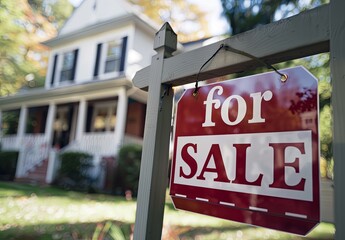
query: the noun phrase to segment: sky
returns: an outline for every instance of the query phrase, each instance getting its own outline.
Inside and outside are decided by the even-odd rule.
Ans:
[[[228,30],[228,24],[226,20],[226,19],[221,16],[222,10],[222,8],[220,0],[206,0],[208,1],[189,0],[189,1],[199,5],[201,9],[208,13],[209,31],[210,29],[211,34],[215,36],[220,35],[227,32]],[[80,5],[80,4],[83,0],[68,0],[76,7]]]

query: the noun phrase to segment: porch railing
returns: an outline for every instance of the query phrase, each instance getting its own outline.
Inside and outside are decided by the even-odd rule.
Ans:
[[[48,159],[49,150],[48,141],[44,134],[32,134],[22,137],[19,141],[19,157],[18,161],[16,177],[25,177],[29,171],[33,169],[37,166],[42,163],[43,160]]]
[[[58,155],[64,152],[72,151],[76,151],[87,152],[93,156],[93,164],[94,166],[90,173],[93,175],[97,175],[101,169],[101,164],[102,157],[107,156],[113,156],[117,155],[119,149],[122,145],[131,144],[142,144],[142,138],[134,137],[126,135],[123,140],[123,142],[120,142],[113,133],[106,133],[102,132],[100,133],[84,133],[80,139],[72,142],[64,148],[57,150],[51,150],[49,159],[48,170],[46,181],[48,183],[52,182],[60,165],[58,159]]]
[[[61,151],[79,151],[86,152],[90,154],[105,155],[111,156],[116,154],[118,146],[117,140],[114,134],[112,133],[107,133],[101,132],[103,133],[85,133],[80,140],[72,142],[66,147]]]
[[[60,150],[51,152],[50,161],[49,161],[47,179],[47,183],[51,182],[53,178],[52,176],[56,174],[59,163],[57,156],[61,153],[69,151],[76,151],[87,152],[93,156],[93,163],[94,167],[92,168],[90,173],[94,176],[98,176],[101,170],[102,172],[101,165],[102,157],[107,156],[113,156],[117,155],[119,149],[122,145],[129,144],[142,144],[142,139],[140,138],[128,136],[126,135],[122,143],[117,139],[114,133],[101,132],[99,133],[84,133],[80,139],[72,142],[68,145]]]
[[[23,177],[27,176],[28,172],[38,166],[44,160],[49,158],[52,163],[49,163],[49,168],[47,176],[47,182],[51,182],[58,167],[56,156],[61,152],[70,151],[81,151],[86,152],[94,156],[94,164],[95,166],[99,165],[102,156],[115,156],[122,145],[131,144],[142,144],[142,139],[126,135],[121,143],[113,133],[85,133],[79,141],[74,141],[64,148],[51,153],[48,139],[46,138],[44,134],[32,134],[21,137],[15,136],[2,136],[1,140],[2,148],[6,150],[19,150],[19,157],[17,167],[16,177]]]
[[[1,145],[2,149],[7,150],[18,150],[17,142],[18,138],[17,135],[6,135],[1,137]]]

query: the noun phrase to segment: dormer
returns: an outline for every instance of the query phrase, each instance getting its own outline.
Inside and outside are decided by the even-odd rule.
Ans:
[[[46,79],[46,88],[51,88],[85,83],[95,81],[109,80],[119,78],[131,79],[136,71],[150,64],[153,53],[152,47],[153,41],[153,37],[158,28],[147,18],[135,10],[135,7],[123,0],[84,0],[67,21],[55,38],[47,41],[44,44],[50,47],[51,51]]]

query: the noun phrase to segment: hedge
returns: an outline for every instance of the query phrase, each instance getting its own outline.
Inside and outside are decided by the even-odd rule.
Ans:
[[[12,181],[14,180],[17,166],[17,164],[19,153],[18,151],[0,151],[0,180],[7,180]]]
[[[61,163],[56,182],[56,184],[62,187],[67,189],[80,190],[86,190],[90,187],[91,181],[89,174],[89,170],[92,165],[92,157],[90,154],[82,152],[65,152],[59,155],[60,163]]]
[[[139,180],[140,167],[141,161],[142,148],[140,145],[136,145],[125,145],[120,149],[118,157],[119,157],[118,162],[117,171],[116,177],[117,177],[115,185],[121,192],[123,195],[126,191],[130,191],[133,196],[137,196]]]

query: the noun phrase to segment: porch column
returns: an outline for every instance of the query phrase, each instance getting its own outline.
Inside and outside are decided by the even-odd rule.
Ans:
[[[82,137],[84,130],[86,114],[87,107],[87,103],[85,99],[84,98],[80,100],[79,105],[78,117],[77,121],[76,136],[76,140],[79,141]]]
[[[17,133],[17,146],[15,146],[19,148],[21,145],[22,138],[23,138],[25,134],[27,118],[28,110],[27,105],[26,107],[25,105],[21,107],[21,111],[20,112],[18,128]]]
[[[47,142],[48,165],[46,175],[46,180],[45,178],[46,183],[50,184],[54,179],[56,167],[56,154],[54,149],[52,149],[53,134],[55,115],[56,117],[56,105],[54,102],[50,102],[47,116],[45,132],[45,138]]]
[[[116,122],[115,130],[116,144],[116,148],[119,148],[122,143],[123,143],[124,139],[126,123],[128,99],[127,94],[125,88],[121,88],[119,92],[118,99],[116,117],[117,121]]]
[[[55,118],[56,112],[56,104],[53,102],[52,101],[49,105],[49,106],[46,123],[45,134],[45,138],[47,139],[48,149],[50,149],[52,143],[53,131],[53,126]]]
[[[17,165],[15,177],[18,178],[23,176],[24,172],[23,173],[24,166],[25,156],[24,158],[25,151],[22,150],[26,148],[21,147],[22,143],[22,140],[25,134],[26,125],[27,119],[28,109],[26,105],[22,106],[20,112],[18,128],[17,133],[17,137],[16,146],[15,146],[19,151],[19,153]]]
[[[0,151],[1,149],[1,145],[2,131],[2,111],[0,108]]]

